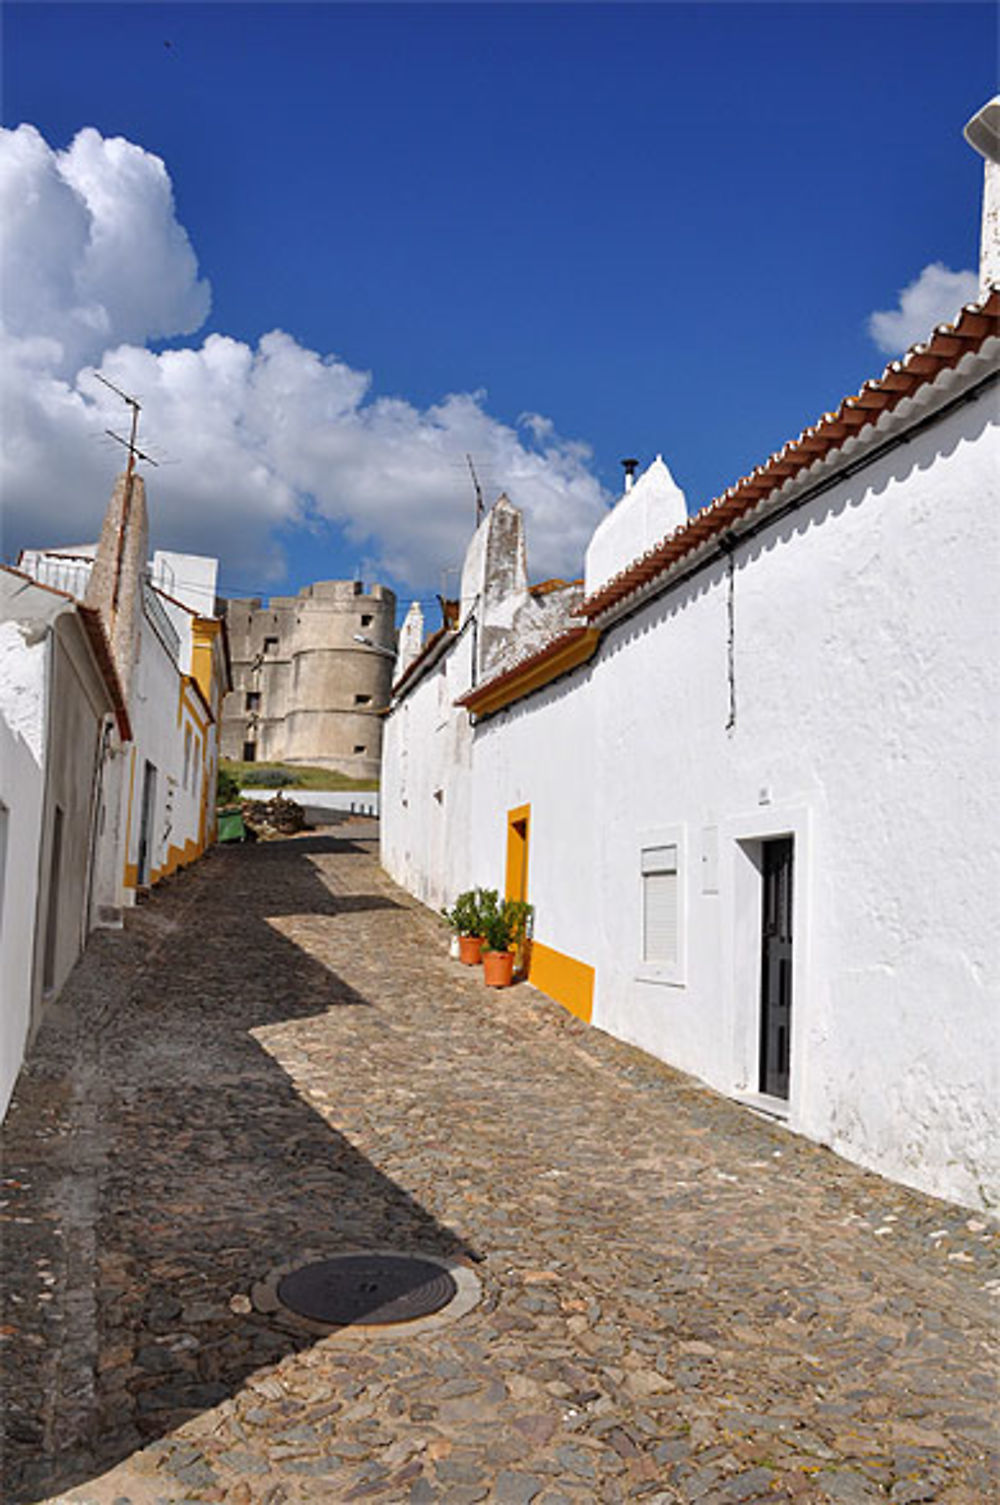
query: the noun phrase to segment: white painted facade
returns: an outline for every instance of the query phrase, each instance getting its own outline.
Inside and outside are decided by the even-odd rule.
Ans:
[[[221,700],[229,686],[224,625],[212,617],[217,561],[196,556],[158,553],[149,567],[144,484],[137,477],[120,479],[107,510],[100,543],[53,551],[24,551],[21,570],[0,569],[0,983],[0,1118],[6,1110],[27,1044],[46,1004],[56,997],[95,925],[121,925],[123,907],[134,902],[138,891],[198,856],[214,833],[214,800]],[[167,596],[150,584],[151,572],[170,583],[178,594]]]
[[[530,805],[528,896],[536,908],[535,941],[594,970],[592,1022],[733,1096],[757,1097],[760,1088],[762,843],[789,835],[794,841],[791,1061],[787,1104],[770,1103],[799,1132],[886,1176],[973,1207],[1000,1207],[1000,1089],[997,772],[1000,624],[996,606],[1000,473],[995,386],[981,385],[998,358],[994,340],[937,381],[771,498],[774,509],[827,488],[734,544],[732,555],[708,548],[672,583],[660,582],[597,620],[603,634],[593,660],[474,725],[452,702],[472,686],[471,620],[414,669],[386,725],[382,797],[382,860],[392,876],[434,908],[472,884],[504,885],[508,811]],[[643,852],[677,855],[677,957],[662,965],[642,961]],[[865,455],[896,438],[907,441],[870,460]]]
[[[210,678],[216,689],[216,704],[208,706],[194,681],[199,626],[213,618],[218,561],[213,558],[156,550],[138,582],[134,656],[127,673],[132,741],[111,749],[101,821],[114,835],[101,853],[95,878],[96,912],[101,923],[120,924],[122,908],[134,905],[138,891],[193,859],[204,847],[213,822],[215,777],[218,763],[218,730],[224,666],[218,661]],[[41,583],[84,597],[90,583],[98,546],[88,545],[49,551],[26,550],[21,557],[21,567]]]
[[[73,601],[8,570],[0,571],[0,1118],[5,1113],[29,1038],[41,1018],[43,1006],[56,997],[84,945],[95,918],[94,887],[107,833],[97,815],[108,790],[108,749],[113,732],[115,703],[109,681],[110,665],[97,659],[91,635]]]
[[[2,825],[0,920],[0,1117],[6,1109],[23,1056],[31,1025],[34,931],[38,892],[38,858],[44,803],[44,732],[48,646],[44,636],[29,644],[16,621],[0,622],[0,797]]]
[[[674,480],[662,458],[660,454],[633,485],[629,485],[616,505],[597,526],[586,551],[584,576],[585,594],[590,595],[639,557],[647,549],[687,522],[687,510],[684,495]]]

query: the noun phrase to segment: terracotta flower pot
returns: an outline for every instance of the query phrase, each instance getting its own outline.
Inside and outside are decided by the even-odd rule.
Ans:
[[[476,965],[481,961],[482,937],[472,936],[461,935],[459,939],[459,958],[462,963],[468,965]]]
[[[513,975],[514,955],[512,951],[494,952],[483,952],[484,981],[487,986],[496,987],[505,987],[511,985]]]

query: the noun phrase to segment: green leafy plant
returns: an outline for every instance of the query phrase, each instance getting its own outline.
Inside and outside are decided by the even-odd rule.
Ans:
[[[238,800],[240,789],[239,781],[226,769],[219,767],[217,781],[217,804],[221,806],[230,804]]]
[[[484,934],[484,927],[490,916],[497,912],[499,903],[497,891],[477,888],[459,893],[451,910],[444,908],[441,912],[449,925],[458,935],[477,936]]]
[[[285,770],[274,768],[262,768],[257,770],[250,769],[244,773],[242,782],[246,787],[282,788],[295,785],[297,780],[295,775]]]
[[[484,920],[483,929],[484,952],[489,951],[500,952],[508,950],[513,945],[518,945],[525,939],[533,914],[533,906],[522,901],[506,899],[496,905]]]

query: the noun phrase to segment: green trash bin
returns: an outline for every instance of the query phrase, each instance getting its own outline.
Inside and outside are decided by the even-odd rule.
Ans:
[[[246,841],[247,832],[240,807],[236,806],[218,810],[218,842]]]

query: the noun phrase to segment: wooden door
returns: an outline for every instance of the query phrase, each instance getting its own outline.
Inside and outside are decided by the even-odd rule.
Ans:
[[[763,842],[762,970],[761,997],[760,1092],[776,1097],[788,1099],[792,1000],[792,932],[793,838],[783,838]]]

